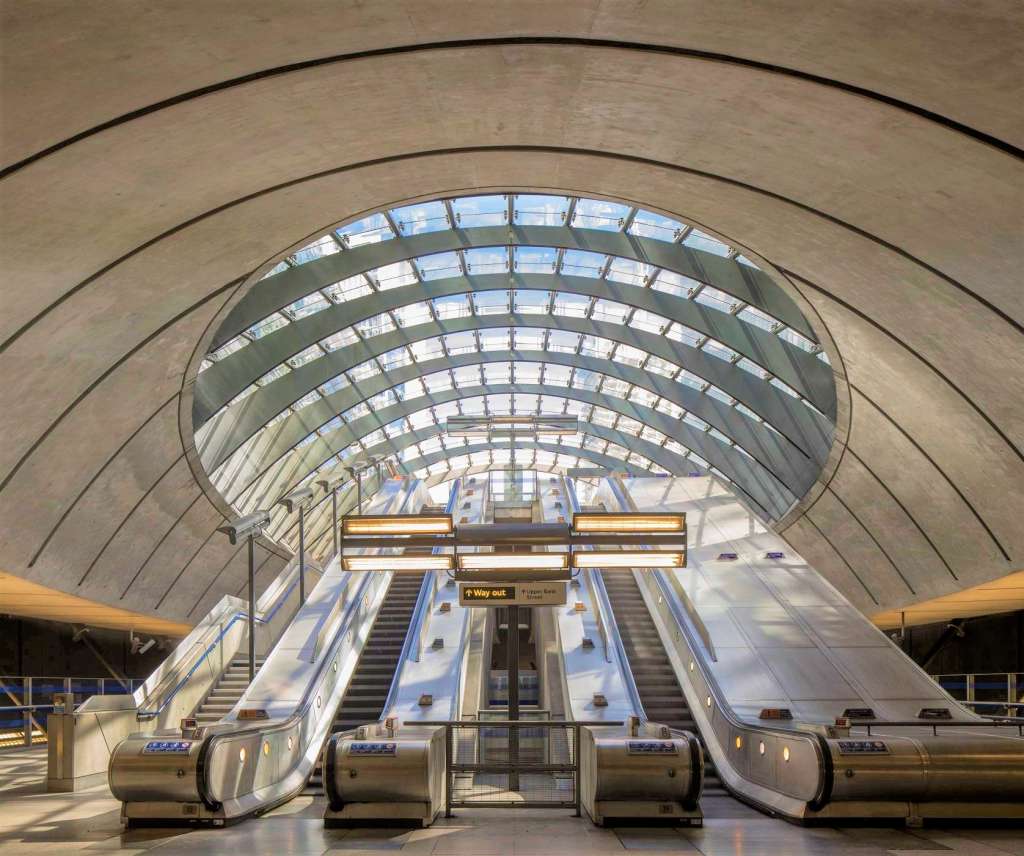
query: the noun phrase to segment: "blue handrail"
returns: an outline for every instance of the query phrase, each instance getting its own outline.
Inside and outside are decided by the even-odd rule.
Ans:
[[[195,672],[216,649],[224,637],[238,620],[248,620],[248,612],[236,612],[227,624],[180,681],[175,686],[155,710],[143,710],[137,712],[137,719],[146,719],[158,716],[170,703],[176,695],[187,683]],[[298,584],[297,578],[286,590],[276,603],[273,608],[265,617],[255,616],[254,623],[263,624],[268,624],[280,608],[286,601]]]

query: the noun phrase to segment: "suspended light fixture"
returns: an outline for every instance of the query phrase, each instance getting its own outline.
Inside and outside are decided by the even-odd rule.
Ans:
[[[573,567],[578,568],[680,568],[685,567],[685,553],[681,551],[659,551],[653,550],[631,551],[595,551],[581,551],[573,553]]]
[[[568,554],[563,552],[534,552],[504,553],[489,552],[462,554],[458,556],[458,567],[463,570],[568,570]]]
[[[374,555],[342,556],[342,565],[345,570],[352,571],[420,571],[453,570],[453,557],[446,554],[423,554],[421,555]]]
[[[641,533],[685,533],[685,513],[595,513],[588,513],[575,514],[572,521],[573,531],[581,533],[620,533],[624,534]]]
[[[452,515],[427,515],[412,514],[408,515],[383,515],[379,516],[361,515],[346,515],[342,521],[343,536],[374,535],[449,535],[455,530]]]

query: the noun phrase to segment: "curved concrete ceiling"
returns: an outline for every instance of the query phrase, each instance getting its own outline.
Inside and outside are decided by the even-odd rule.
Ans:
[[[245,558],[213,533],[225,512],[191,447],[191,385],[210,338],[244,296],[243,285],[279,255],[342,221],[406,201],[470,193],[543,191],[614,198],[678,216],[744,247],[792,288],[802,312],[821,330],[837,376],[837,440],[823,480],[778,525],[787,539],[863,608],[877,611],[951,593],[1019,570],[1024,554],[1024,304],[1020,291],[1024,121],[1019,99],[1021,8],[1001,2],[911,9],[880,3],[719,3],[680,10],[677,4],[438,2],[359,6],[246,6],[226,27],[209,5],[178,1],[140,12],[128,4],[6,4],[1,246],[4,314],[0,320],[0,565],[24,578],[89,599],[175,621],[189,620],[240,585]],[[267,543],[261,579],[269,581],[287,553]],[[914,39],[906,39],[906,15],[915,17]]]

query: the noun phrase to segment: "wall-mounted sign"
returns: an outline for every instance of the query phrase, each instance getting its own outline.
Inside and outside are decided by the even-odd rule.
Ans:
[[[565,581],[535,582],[530,581],[511,584],[487,584],[461,583],[459,589],[460,606],[490,606],[497,607],[514,605],[525,606],[558,606],[567,604],[567,590]]]

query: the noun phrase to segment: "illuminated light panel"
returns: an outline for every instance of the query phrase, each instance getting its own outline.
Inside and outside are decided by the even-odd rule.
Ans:
[[[572,525],[575,531],[581,533],[665,533],[685,531],[685,514],[667,513],[587,513],[574,515]]]
[[[486,553],[464,554],[458,557],[459,568],[463,570],[563,570],[568,568],[568,553],[525,552],[523,553]]]
[[[343,521],[343,535],[349,536],[366,535],[410,535],[451,534],[454,530],[452,515],[387,515],[385,516],[344,516]]]
[[[350,571],[416,571],[449,570],[453,569],[453,557],[449,555],[437,554],[390,556],[383,555],[343,556],[342,561],[344,569]]]
[[[681,551],[665,551],[646,550],[642,551],[581,551],[573,554],[573,568],[680,568],[685,566],[685,553]]]

